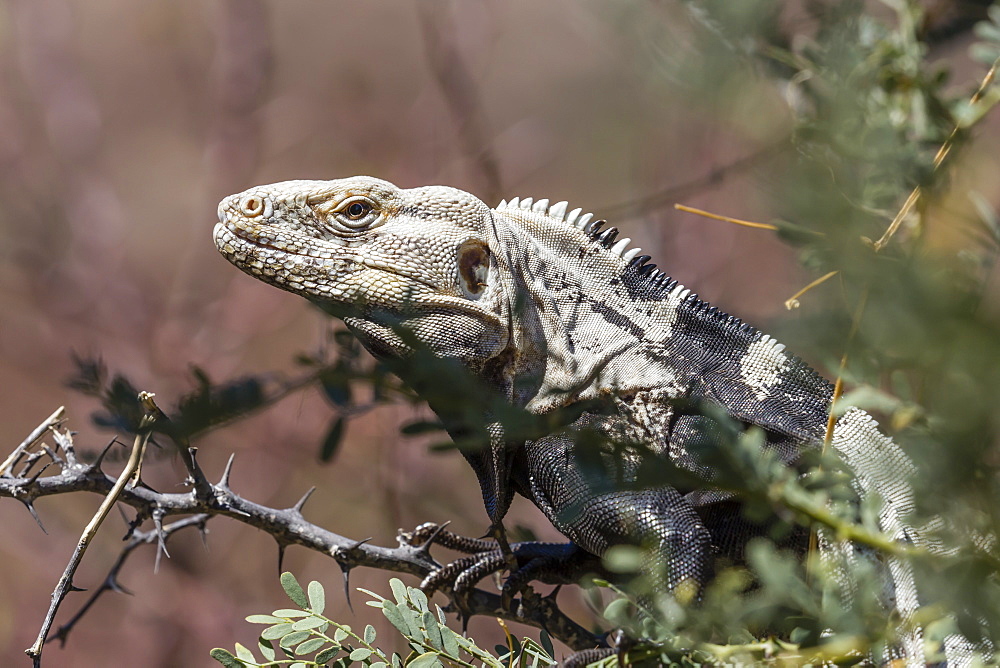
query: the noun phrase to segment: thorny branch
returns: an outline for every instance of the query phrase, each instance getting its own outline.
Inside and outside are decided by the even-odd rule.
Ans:
[[[81,463],[76,456],[71,431],[56,429],[57,419],[47,418],[26,441],[38,442],[47,431],[55,435],[56,450],[41,446],[50,463],[30,477],[28,471],[0,473],[0,498],[17,499],[35,515],[33,505],[37,498],[82,492],[98,493],[106,499],[89,525],[52,596],[52,603],[35,644],[26,651],[40,667],[42,650],[60,603],[70,591],[80,591],[71,580],[86,548],[111,505],[119,501],[138,510],[120,555],[102,584],[72,618],[57,629],[51,638],[64,641],[75,624],[105,591],[120,591],[117,577],[127,557],[140,545],[156,542],[161,551],[168,537],[180,529],[194,525],[202,529],[215,516],[229,517],[269,533],[278,545],[280,556],[288,545],[299,545],[331,556],[344,572],[346,588],[349,571],[357,565],[408,574],[423,578],[440,566],[429,554],[429,544],[414,546],[400,538],[397,548],[382,547],[342,536],[306,521],[301,511],[312,490],[293,506],[285,509],[270,508],[242,498],[229,488],[232,456],[218,483],[209,483],[195,461],[193,447],[186,462],[191,490],[181,493],[160,493],[135,483],[140,455],[156,415],[165,419],[149,398],[144,404],[147,417],[136,439],[131,460],[116,480],[101,469],[106,450],[93,462]],[[564,615],[549,598],[532,597],[505,610],[498,595],[474,588],[459,604],[452,589],[445,587],[439,590],[450,599],[452,607],[471,615],[488,615],[541,628],[576,650],[596,646],[600,639]],[[147,532],[139,531],[139,526],[152,518],[154,527]],[[171,523],[163,523],[164,517],[187,516]],[[25,456],[30,446],[19,447],[19,456]],[[54,465],[58,473],[42,475]]]

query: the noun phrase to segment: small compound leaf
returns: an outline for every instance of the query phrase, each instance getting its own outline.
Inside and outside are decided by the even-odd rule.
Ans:
[[[266,640],[273,640],[281,638],[293,631],[291,623],[282,623],[267,628],[262,631],[260,637]]]
[[[420,612],[425,612],[429,610],[427,597],[425,593],[419,589],[415,588],[408,588],[410,599]]]
[[[320,617],[311,616],[307,618],[296,621],[292,625],[293,630],[298,631],[302,631],[317,628],[326,624],[327,624],[326,620]]]
[[[303,642],[309,638],[311,634],[306,631],[294,631],[282,637],[279,641],[279,645],[284,648],[288,649]]]
[[[318,615],[323,613],[325,606],[325,591],[323,585],[317,581],[311,581],[308,586],[308,596],[312,612]]]
[[[239,643],[235,644],[236,655],[240,660],[245,662],[256,663],[255,658],[252,652],[247,648]]]
[[[374,643],[376,638],[376,631],[374,627],[370,624],[365,627],[363,635],[364,642],[370,645]]]
[[[438,421],[416,421],[407,424],[400,428],[400,432],[405,435],[419,435],[434,432],[439,432],[444,430],[444,425]]]
[[[246,664],[236,658],[233,654],[226,650],[221,648],[215,648],[210,652],[210,656],[227,668],[246,668]]]
[[[362,648],[364,647],[355,649],[350,653],[349,657],[351,661],[363,661],[367,659],[371,656],[372,652],[369,648]]]
[[[383,613],[387,619],[401,634],[406,635],[410,632],[409,626],[404,617],[395,604],[386,600],[382,605],[382,609]]]
[[[348,406],[351,402],[351,389],[346,375],[342,372],[323,373],[320,378],[322,390],[327,399],[336,406],[341,407]]]
[[[544,629],[540,631],[539,639],[540,637],[540,643],[543,649],[550,658],[555,658],[555,653],[552,641],[548,633]]]
[[[340,417],[334,421],[325,438],[321,446],[319,458],[321,462],[330,462],[339,448],[343,437],[345,423],[344,418]]]
[[[284,623],[286,620],[276,616],[270,615],[257,614],[248,616],[245,618],[247,622],[258,624],[267,624],[271,625],[275,624]]]
[[[434,615],[428,611],[424,611],[421,620],[426,632],[429,644],[436,650],[444,650],[444,645],[440,627],[437,623]]]
[[[303,608],[308,607],[308,600],[303,589],[293,574],[289,572],[283,572],[280,577],[280,581],[283,588],[286,593],[293,602]]]
[[[268,640],[262,639],[258,639],[258,648],[266,660],[270,661],[274,661],[276,653],[272,643]]]
[[[407,589],[404,583],[397,578],[390,578],[390,586],[395,598],[397,605],[404,605],[407,601]]]
[[[457,636],[456,632],[445,626],[441,626],[440,629],[441,634],[445,651],[449,657],[458,658],[461,650],[456,638]]]
[[[441,668],[442,664],[435,652],[426,652],[426,653],[419,655],[407,664],[407,668]]]
[[[327,639],[321,638],[312,638],[300,644],[296,647],[294,651],[296,655],[305,655],[315,652],[325,645]]]
[[[340,643],[347,639],[349,635],[348,631],[343,628],[338,627],[334,634],[334,638],[335,642]]]
[[[339,645],[334,645],[323,650],[314,657],[315,662],[322,665],[330,662],[339,652],[341,648]]]
[[[311,613],[307,611],[295,609],[279,609],[272,612],[274,616],[282,618],[281,621],[286,621],[286,618],[297,618],[309,616]]]

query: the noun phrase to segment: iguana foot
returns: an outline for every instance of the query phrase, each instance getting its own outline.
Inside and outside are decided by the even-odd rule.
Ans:
[[[414,546],[436,544],[470,555],[456,560],[427,575],[419,587],[428,595],[449,584],[460,601],[481,580],[490,574],[502,572],[508,565],[507,556],[495,540],[464,537],[445,530],[437,524],[425,523],[412,531],[400,533],[400,539]],[[525,590],[533,580],[550,584],[576,583],[585,572],[602,572],[599,559],[571,543],[554,543],[527,541],[512,544],[510,548],[516,565],[500,589],[503,608],[509,608],[515,596]]]

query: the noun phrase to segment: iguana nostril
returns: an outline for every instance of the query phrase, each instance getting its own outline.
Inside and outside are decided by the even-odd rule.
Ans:
[[[263,198],[252,195],[245,198],[241,204],[241,209],[244,215],[252,217],[260,216],[264,211],[265,206]]]

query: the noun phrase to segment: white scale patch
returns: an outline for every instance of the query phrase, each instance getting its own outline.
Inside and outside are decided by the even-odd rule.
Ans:
[[[788,367],[790,363],[789,357],[783,353],[784,346],[765,334],[760,340],[750,345],[740,363],[741,374],[745,383],[754,390],[758,400],[764,400],[768,395],[770,388],[779,383],[783,373]]]

